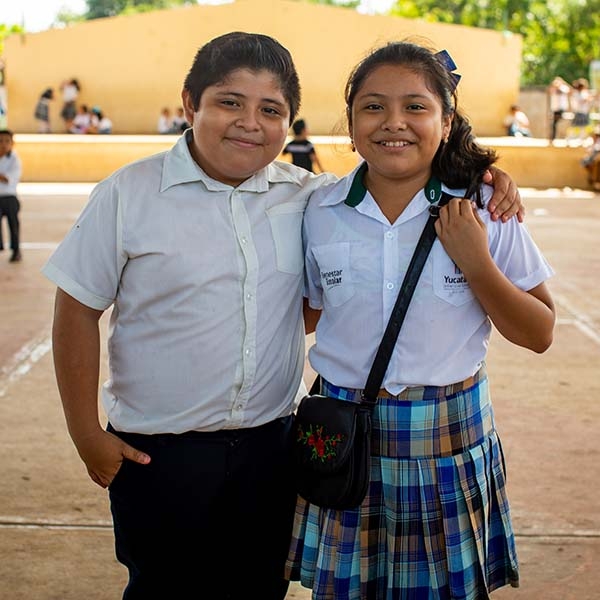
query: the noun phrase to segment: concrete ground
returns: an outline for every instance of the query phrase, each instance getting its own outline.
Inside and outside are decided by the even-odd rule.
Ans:
[[[553,348],[540,356],[513,346],[494,334],[488,360],[497,417],[507,459],[509,492],[516,531],[522,581],[520,590],[505,588],[493,594],[494,600],[591,600],[600,598],[600,451],[598,447],[600,414],[600,195],[576,190],[521,190],[528,209],[526,223],[558,274],[550,283],[558,308],[558,321]],[[54,380],[49,338],[54,288],[40,273],[40,268],[81,209],[90,186],[25,184],[20,187],[23,249],[23,263],[9,264],[9,252],[0,253],[0,460],[2,480],[0,487],[0,600],[118,600],[127,574],[114,557],[107,494],[90,481],[67,435]],[[310,592],[294,584],[287,598],[309,600]],[[248,582],[248,598],[259,598],[261,593]]]

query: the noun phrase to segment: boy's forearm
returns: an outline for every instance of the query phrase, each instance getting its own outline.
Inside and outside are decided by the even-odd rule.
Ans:
[[[57,380],[65,417],[70,434],[75,444],[96,433],[101,428],[98,411],[98,393],[100,346],[100,338],[98,320],[102,313],[84,306],[60,290],[57,293],[52,337],[54,361]]]

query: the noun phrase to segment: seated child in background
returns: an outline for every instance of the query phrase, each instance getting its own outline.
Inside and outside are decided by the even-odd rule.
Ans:
[[[523,137],[531,137],[530,124],[529,120],[525,113],[520,109],[518,105],[514,104],[509,108],[509,113],[504,120],[504,124],[506,128],[508,136]]]
[[[594,189],[600,190],[600,127],[597,127],[593,133],[593,141],[585,157],[580,161],[582,165],[588,171],[588,181]]]
[[[91,115],[86,104],[82,104],[78,107],[78,111],[73,121],[71,127],[69,128],[69,132],[75,134],[83,134],[87,133],[90,128],[92,123]]]

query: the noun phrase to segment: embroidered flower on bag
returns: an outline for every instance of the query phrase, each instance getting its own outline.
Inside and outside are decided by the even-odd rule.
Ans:
[[[333,435],[324,435],[324,427],[317,425],[310,425],[305,432],[301,426],[298,427],[298,442],[299,442],[310,448],[310,459],[325,462],[331,460],[337,456],[337,451],[336,447],[339,443],[343,442],[344,436],[340,433]]]

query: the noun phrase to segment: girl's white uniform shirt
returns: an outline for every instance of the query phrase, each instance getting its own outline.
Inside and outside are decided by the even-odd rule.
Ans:
[[[390,224],[362,182],[364,164],[342,180],[313,192],[304,219],[306,279],[305,293],[312,308],[323,309],[316,331],[316,344],[308,351],[311,366],[326,379],[337,386],[359,389],[363,388],[417,242],[429,216],[429,204],[423,190],[418,192],[394,224]],[[398,395],[405,387],[419,385],[445,385],[463,380],[475,373],[485,359],[492,324],[472,292],[462,273],[446,253],[440,241],[436,239],[425,265],[410,305],[383,383],[390,393]],[[486,225],[491,255],[502,272],[521,290],[530,290],[554,274],[525,228],[515,217],[505,224],[492,221],[487,208],[478,212]],[[491,197],[492,187],[483,186],[484,202]],[[444,189],[452,195],[462,197],[465,190]]]

